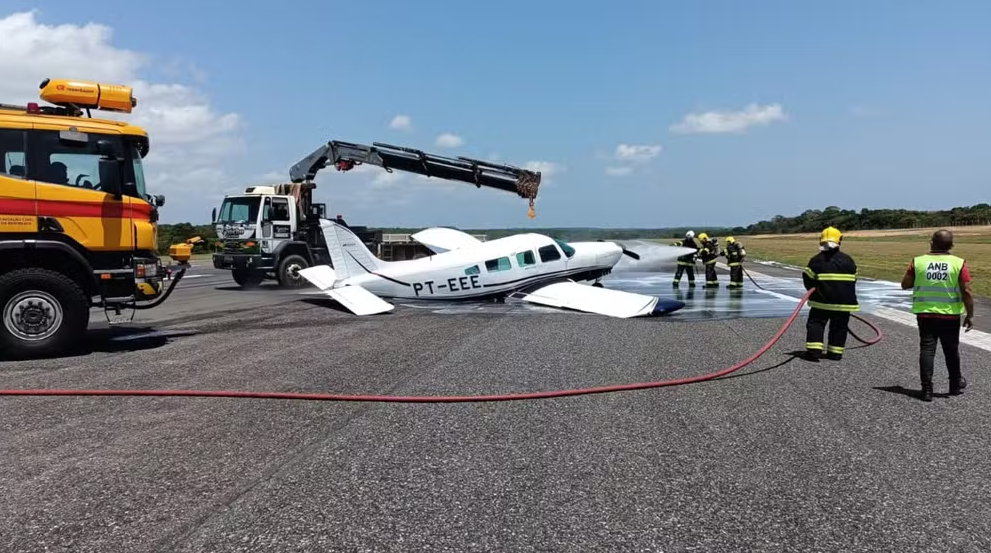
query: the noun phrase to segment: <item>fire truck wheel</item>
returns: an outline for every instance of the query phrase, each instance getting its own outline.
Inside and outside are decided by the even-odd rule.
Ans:
[[[37,268],[22,268],[0,275],[0,314],[2,321],[0,328],[0,353],[7,358],[22,358],[59,355],[76,343],[86,331],[89,320],[89,300],[80,286],[70,278],[59,272]]]
[[[302,256],[293,254],[285,257],[280,261],[277,276],[279,282],[281,286],[291,288],[298,288],[305,285],[309,282],[298,273],[300,270],[308,268],[309,264]]]

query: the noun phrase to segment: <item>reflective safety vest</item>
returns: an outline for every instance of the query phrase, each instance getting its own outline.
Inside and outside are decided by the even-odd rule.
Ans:
[[[923,255],[914,258],[915,282],[912,296],[913,302],[912,312],[916,314],[925,313],[947,315],[961,315],[965,309],[959,285],[959,279],[964,263],[962,258],[952,255]]]

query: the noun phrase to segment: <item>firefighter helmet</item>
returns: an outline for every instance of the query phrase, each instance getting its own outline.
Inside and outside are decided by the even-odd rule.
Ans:
[[[729,237],[727,237],[725,241],[726,241],[727,244],[732,244],[736,242],[735,238],[731,236]]]
[[[820,236],[820,244],[834,248],[839,246],[842,239],[841,231],[831,226],[823,230]]]
[[[693,230],[690,230],[686,232],[685,237],[689,239],[690,239],[694,238],[695,234]]]
[[[702,241],[707,241],[709,237],[708,237],[707,233],[704,232],[700,234],[699,233],[698,238]]]

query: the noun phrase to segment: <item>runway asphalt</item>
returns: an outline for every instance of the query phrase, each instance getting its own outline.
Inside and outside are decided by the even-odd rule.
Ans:
[[[454,405],[371,404],[177,398],[4,398],[0,438],[5,446],[0,471],[0,551],[25,551],[554,551],[991,551],[991,456],[990,394],[981,373],[991,353],[963,345],[964,370],[971,383],[963,396],[918,402],[916,329],[873,317],[886,335],[881,345],[850,349],[842,362],[805,363],[789,354],[804,347],[803,317],[770,352],[753,365],[723,380],[678,387],[548,400]],[[171,313],[159,310],[147,324],[176,334],[170,338],[111,342],[98,330],[91,340],[92,353],[60,359],[0,364],[6,388],[227,389],[428,395],[521,392],[684,377],[732,365],[756,350],[784,323],[779,317],[721,319],[678,324],[662,319],[619,320],[573,313],[447,313],[397,307],[392,314],[358,319],[314,297],[293,302],[292,294],[214,291],[226,275],[207,275],[181,282]],[[941,358],[937,363],[937,395],[947,389]],[[219,306],[243,311],[209,316]]]

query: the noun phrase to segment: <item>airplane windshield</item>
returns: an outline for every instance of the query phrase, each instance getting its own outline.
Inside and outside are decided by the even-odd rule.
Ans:
[[[575,253],[575,249],[569,245],[565,242],[557,239],[553,239],[561,248],[567,258],[571,258]]]

